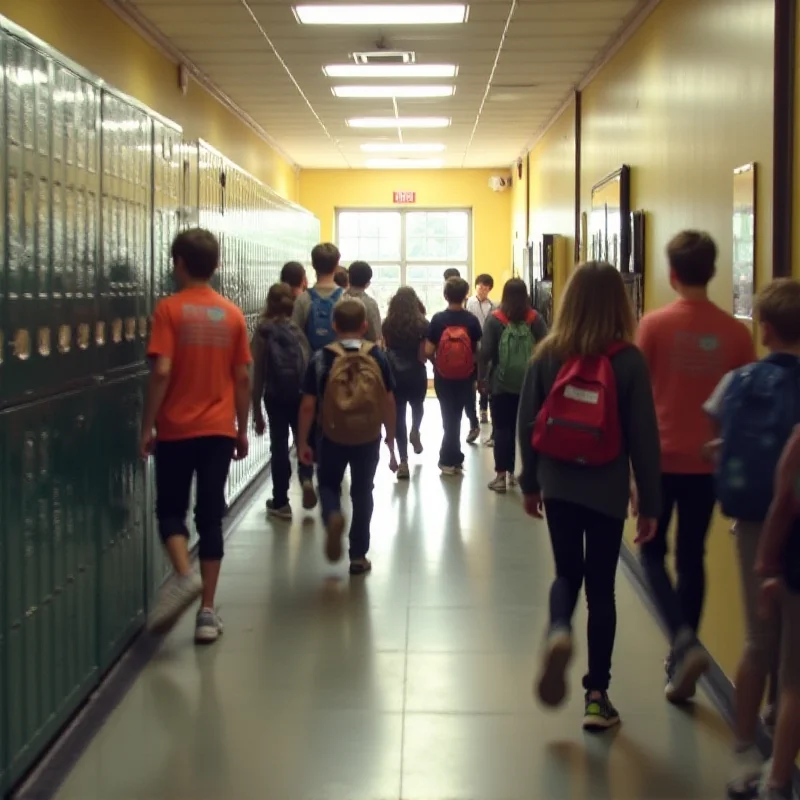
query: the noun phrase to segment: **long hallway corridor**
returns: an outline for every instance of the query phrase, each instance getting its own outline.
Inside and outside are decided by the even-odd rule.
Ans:
[[[383,462],[376,481],[371,576],[349,579],[345,566],[325,563],[318,514],[302,517],[298,487],[291,496],[296,518],[292,524],[265,520],[266,485],[229,537],[219,599],[226,632],[217,645],[200,650],[192,642],[193,618],[184,617],[92,742],[56,796],[64,800],[555,800],[704,800],[723,797],[732,736],[705,695],[689,711],[670,707],[663,699],[664,637],[623,570],[618,581],[619,623],[611,695],[622,716],[622,727],[601,737],[583,734],[580,680],[585,664],[585,611],[581,599],[569,703],[557,714],[542,711],[530,694],[544,628],[552,563],[546,528],[525,517],[518,491],[500,497],[488,491],[492,452],[484,447],[469,449],[464,479],[440,478],[436,467],[439,431],[438,406],[429,402],[423,436],[428,449],[412,467],[411,482],[398,483]]]

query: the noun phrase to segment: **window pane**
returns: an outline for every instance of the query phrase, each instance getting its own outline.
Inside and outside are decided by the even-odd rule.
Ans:
[[[426,259],[426,240],[423,238],[408,239],[407,246],[406,256],[409,261],[414,260]]]
[[[383,213],[380,218],[380,234],[382,238],[396,238],[399,243],[401,223],[401,217],[399,212]]]
[[[447,240],[444,238],[427,238],[426,256],[431,259],[447,259]]]
[[[338,234],[340,241],[346,238],[356,238],[358,235],[359,221],[359,214],[356,212],[340,212],[338,216]]]
[[[467,257],[467,241],[465,237],[460,238],[447,238],[447,260],[465,260]]]
[[[407,267],[407,283],[412,286],[416,283],[422,283],[426,281],[428,277],[428,270],[426,267],[413,265]]]
[[[424,238],[426,231],[426,220],[427,214],[424,212],[409,212],[406,216],[406,232],[407,238]]]
[[[350,261],[358,259],[359,255],[359,240],[356,238],[344,238],[340,236],[339,239],[339,248],[343,261]]]
[[[466,239],[468,234],[468,213],[465,211],[455,211],[448,214],[447,225],[447,235],[450,237],[461,237]]]
[[[379,260],[392,260],[400,258],[400,241],[399,236],[388,238],[381,238],[379,242]]]
[[[400,285],[401,270],[399,265],[380,265],[378,266],[373,266],[373,278],[372,283],[373,287],[377,283],[392,283],[398,286]]]
[[[380,214],[367,212],[360,214],[359,229],[359,237],[372,237],[377,238],[380,234]]]
[[[446,212],[436,212],[427,214],[426,235],[429,237],[447,237],[447,221],[449,214]]]

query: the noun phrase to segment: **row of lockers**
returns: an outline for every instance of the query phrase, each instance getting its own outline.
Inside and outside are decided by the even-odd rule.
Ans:
[[[252,333],[268,289],[286,260],[307,261],[320,232],[316,218],[281,198],[204,142],[185,142],[179,127],[142,107],[0,18],[0,206],[5,222],[0,233],[3,261],[0,277],[0,573],[0,795],[26,771],[139,630],[152,597],[169,571],[156,533],[152,466],[137,457],[137,439],[147,374],[145,351],[153,305],[173,289],[168,247],[182,226],[200,224],[218,234],[223,260],[215,285],[243,309]],[[226,496],[231,504],[268,463],[268,439],[252,436],[250,456],[232,467]]]

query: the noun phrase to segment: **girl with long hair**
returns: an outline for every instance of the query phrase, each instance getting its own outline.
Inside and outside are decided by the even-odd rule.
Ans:
[[[287,283],[275,283],[268,291],[267,300],[251,342],[254,368],[253,373],[252,406],[256,433],[260,436],[266,431],[264,408],[268,417],[271,452],[271,470],[273,481],[273,497],[267,501],[267,512],[269,516],[287,520],[293,517],[288,495],[291,478],[291,466],[289,456],[289,431],[296,441],[302,382],[310,354],[310,347],[305,335],[292,320],[294,293]],[[303,506],[312,509],[318,500],[313,485],[313,467],[298,464],[298,473],[303,489]]]
[[[644,355],[633,343],[635,318],[621,275],[611,264],[591,261],[577,268],[567,284],[552,331],[538,347],[525,377],[520,400],[518,435],[523,467],[520,479],[526,513],[540,520],[545,510],[557,574],[550,591],[548,632],[536,691],[543,704],[554,707],[562,703],[567,693],[566,670],[572,655],[572,618],[581,587],[585,583],[588,608],[588,672],[582,681],[585,692],[584,729],[600,732],[619,723],[619,715],[609,699],[610,669],[616,629],[615,578],[630,494],[632,468],[638,490],[637,542],[649,541],[654,536],[660,508],[660,446],[651,383]],[[565,457],[554,452],[553,441],[572,444],[577,439],[593,458]],[[605,402],[605,415],[598,428],[574,424],[577,415],[595,421]],[[594,385],[579,377],[595,375]]]
[[[508,483],[514,484],[515,456],[516,452],[515,431],[520,395],[525,374],[536,344],[547,336],[547,327],[544,320],[532,309],[526,284],[521,279],[513,278],[505,282],[500,306],[487,317],[480,349],[481,371],[486,377],[494,428],[493,445],[496,476],[488,485],[490,490],[500,493],[506,493]]]
[[[396,439],[400,460],[397,472],[398,479],[408,480],[410,476],[408,461],[408,446],[409,440],[415,453],[420,454],[423,450],[420,434],[420,427],[424,411],[424,402],[427,391],[427,375],[424,358],[421,351],[428,324],[424,314],[424,307],[412,287],[401,287],[390,300],[387,315],[382,327],[383,342],[396,380],[395,398],[397,410]],[[408,405],[411,409],[412,426],[409,434],[407,430],[406,410]]]

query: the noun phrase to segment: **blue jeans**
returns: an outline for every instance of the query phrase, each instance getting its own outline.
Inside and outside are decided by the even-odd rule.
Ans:
[[[370,544],[370,528],[374,505],[373,496],[373,485],[380,455],[380,440],[360,445],[341,445],[321,436],[318,463],[318,479],[323,521],[327,525],[330,514],[341,510],[341,485],[346,468],[350,466],[352,511],[349,538],[350,543],[349,556],[351,560],[366,558]]]

